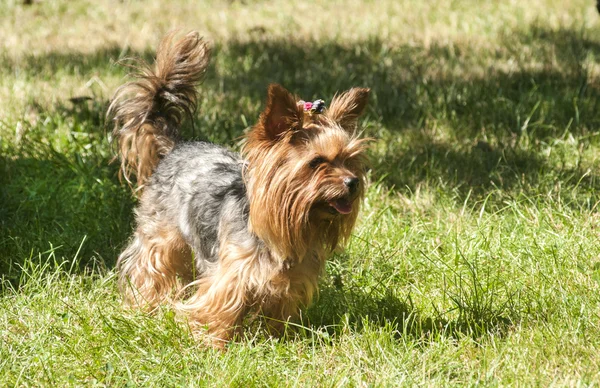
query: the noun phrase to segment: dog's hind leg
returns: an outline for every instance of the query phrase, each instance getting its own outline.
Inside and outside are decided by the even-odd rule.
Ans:
[[[138,226],[133,239],[121,254],[118,261],[119,283],[122,293],[127,304],[154,310],[161,302],[168,301],[182,288],[182,284],[191,281],[192,254],[190,248],[183,239],[176,227],[158,223],[153,220],[148,220]]]

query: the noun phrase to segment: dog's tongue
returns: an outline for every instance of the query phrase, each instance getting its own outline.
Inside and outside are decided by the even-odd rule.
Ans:
[[[348,201],[344,199],[339,199],[334,201],[330,201],[329,204],[336,209],[339,213],[344,214],[349,214],[352,210],[352,204]]]

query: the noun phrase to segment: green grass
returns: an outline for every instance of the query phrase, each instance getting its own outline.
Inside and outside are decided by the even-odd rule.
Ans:
[[[0,9],[0,369],[0,386],[140,385],[145,386],[295,386],[600,385],[600,175],[600,22],[592,0],[511,2],[382,0],[378,1],[176,1],[39,1],[30,6],[9,0]],[[195,343],[184,321],[165,308],[153,316],[123,308],[115,285],[114,260],[131,233],[134,201],[127,186],[119,182],[104,117],[110,95],[127,73],[113,63],[129,55],[151,59],[160,36],[174,27],[199,30],[215,43],[214,60],[201,91],[203,99],[193,125],[185,128],[186,137],[212,140],[238,150],[240,135],[257,119],[269,82],[279,82],[305,99],[326,98],[355,85],[372,87],[372,98],[363,122],[366,134],[376,139],[370,148],[371,183],[358,226],[346,251],[331,258],[322,280],[320,296],[286,341],[270,340],[259,327],[248,331],[248,337],[220,353]],[[88,101],[70,102],[84,95]]]

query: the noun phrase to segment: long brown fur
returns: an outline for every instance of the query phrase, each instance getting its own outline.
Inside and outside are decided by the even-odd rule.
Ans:
[[[184,285],[189,284],[192,280],[193,266],[192,251],[181,235],[178,229],[156,215],[152,204],[153,198],[146,193],[142,193],[139,210],[136,215],[138,219],[138,225],[132,240],[128,246],[121,254],[118,261],[119,277],[119,287],[127,304],[135,306],[142,306],[151,311],[157,308],[162,302],[171,302],[177,298]],[[137,260],[126,260],[133,257]]]
[[[298,259],[304,257],[309,247],[324,244],[331,252],[348,238],[355,223],[358,212],[358,205],[364,193],[364,154],[366,139],[359,139],[354,131],[358,117],[364,109],[368,96],[368,89],[355,88],[333,100],[331,106],[322,117],[306,119],[295,98],[279,85],[273,85],[269,88],[267,106],[255,128],[250,132],[242,153],[249,162],[246,174],[246,180],[250,198],[250,227],[256,234],[283,257]],[[322,229],[315,229],[311,222],[310,208],[319,192],[316,188],[328,184],[321,175],[314,179],[307,165],[307,158],[317,154],[327,156],[329,160],[340,159],[354,167],[354,172],[342,166],[334,166],[337,176],[357,175],[363,183],[352,213],[342,219],[324,220]],[[291,156],[297,157],[297,170],[294,174],[272,168]],[[337,127],[336,120],[342,120],[346,128],[324,131],[320,127]],[[332,184],[330,197],[341,195]],[[277,116],[280,122],[269,125],[268,120],[275,120],[270,116]],[[293,130],[282,130],[278,133],[272,131],[280,126]],[[342,112],[347,112],[348,118]]]
[[[185,116],[191,117],[197,106],[198,94],[196,88],[205,74],[210,58],[210,46],[195,32],[191,32],[185,38],[173,43],[176,33],[172,32],[161,41],[158,49],[154,69],[139,59],[133,68],[138,72],[132,75],[138,79],[124,84],[117,89],[108,110],[108,116],[114,120],[113,136],[118,140],[122,174],[129,183],[133,172],[137,178],[137,188],[142,188],[161,158],[172,150],[179,128]]]

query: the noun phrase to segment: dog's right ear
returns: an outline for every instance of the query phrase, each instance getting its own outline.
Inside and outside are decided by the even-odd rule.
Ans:
[[[261,113],[258,124],[253,131],[258,131],[262,138],[266,140],[277,140],[283,134],[291,130],[294,130],[302,127],[303,115],[302,107],[297,104],[296,99],[292,94],[279,84],[271,84],[268,88],[268,95],[265,110]]]

